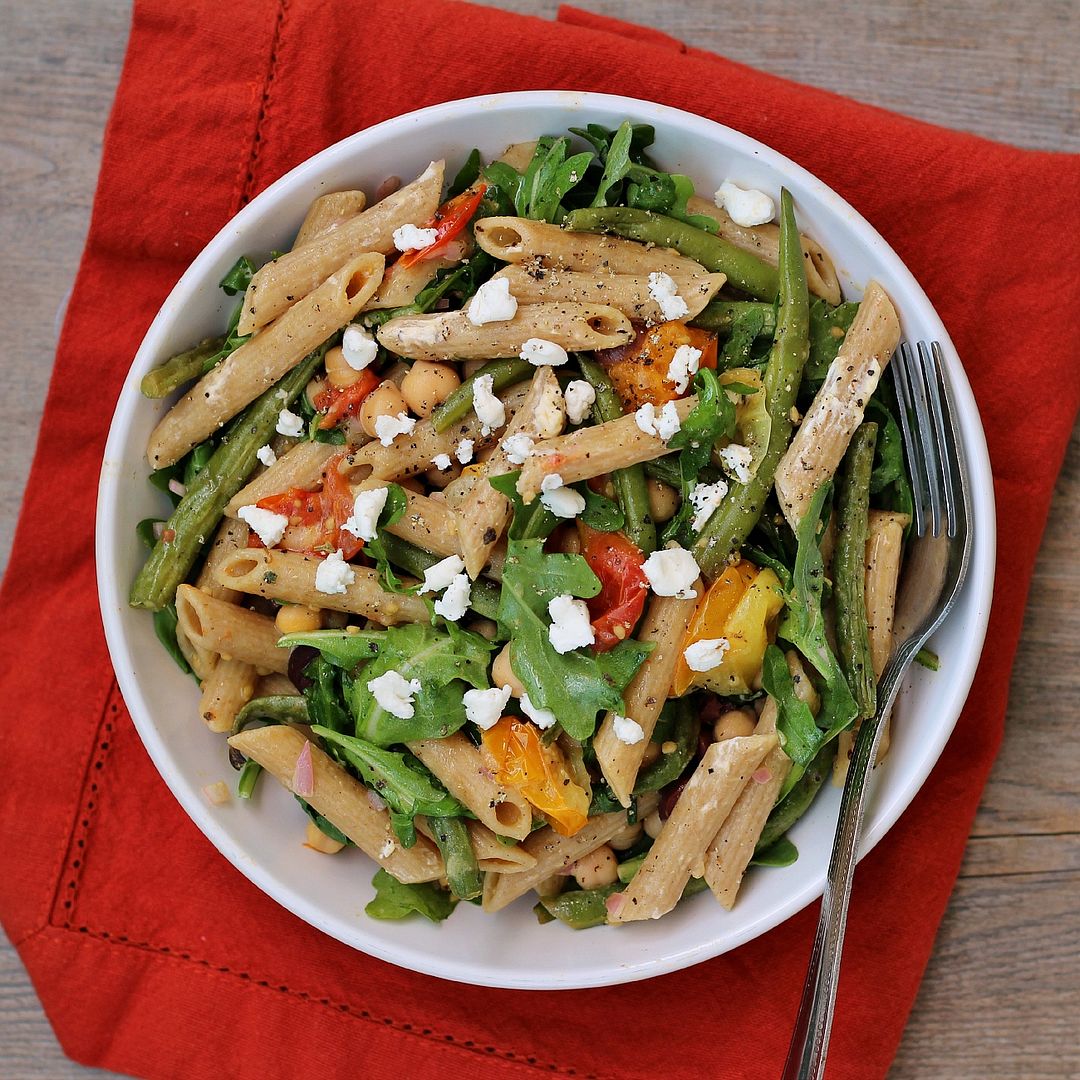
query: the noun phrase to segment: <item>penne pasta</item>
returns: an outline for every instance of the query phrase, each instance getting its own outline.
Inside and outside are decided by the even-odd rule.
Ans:
[[[690,213],[706,215],[718,223],[718,234],[736,247],[755,255],[772,266],[777,266],[779,261],[779,226],[772,223],[749,227],[736,224],[724,209],[718,208],[712,201],[693,195],[688,201],[687,208]],[[836,305],[842,301],[841,291],[834,264],[829,256],[817,242],[803,234],[801,236],[808,289],[810,293],[826,300],[829,304]]]
[[[398,355],[415,360],[484,359],[518,355],[528,339],[539,338],[556,343],[568,351],[606,349],[626,344],[635,336],[629,319],[614,308],[600,304],[539,303],[519,306],[513,319],[476,326],[468,318],[467,310],[395,318],[383,324],[377,334],[380,344]]]
[[[177,591],[176,604],[178,622],[190,640],[210,652],[250,664],[261,672],[287,673],[288,651],[275,646],[280,635],[272,619],[234,604],[218,599],[190,585],[181,585]]]
[[[311,205],[294,240],[293,249],[301,248],[312,240],[336,228],[365,209],[366,203],[365,193],[360,190],[346,190],[324,194],[315,199]]]
[[[267,497],[294,488],[309,490],[317,486],[321,481],[326,464],[341,451],[342,447],[311,441],[304,441],[296,444],[240,490],[226,506],[225,512],[228,517],[235,518],[240,508],[254,504]]]
[[[755,734],[711,743],[689,780],[646,858],[617,903],[609,911],[609,922],[620,923],[659,918],[673,908],[680,898],[693,870],[699,866],[709,845],[755,770],[777,743],[776,734]]]
[[[394,252],[393,231],[402,225],[422,223],[431,217],[437,208],[442,187],[444,162],[432,162],[420,177],[339,226],[263,266],[252,278],[246,294],[237,333],[248,334],[266,325],[308,295],[359,253],[378,253],[386,256]]]
[[[519,844],[507,845],[501,842],[496,834],[478,821],[469,820],[466,824],[470,842],[480,871],[498,874],[518,873],[535,866],[535,857],[526,852]],[[434,835],[426,818],[417,816],[416,823],[418,832],[434,841]]]
[[[520,174],[524,174],[534,155],[539,140],[531,140],[512,144],[496,159],[507,164]]]
[[[210,732],[225,732],[230,730],[237,713],[253,696],[258,679],[258,675],[254,666],[241,660],[219,658],[212,671],[203,683],[199,710]]]
[[[666,444],[657,436],[647,434],[638,426],[635,414],[629,414],[605,423],[579,429],[571,433],[539,443],[522,467],[517,489],[525,502],[530,504],[540,491],[543,479],[549,475],[559,475],[564,484],[570,484],[635,464],[652,460],[670,452]],[[696,406],[697,398],[692,396],[675,401],[675,410],[682,422]]]
[[[235,604],[240,600],[242,594],[236,590],[224,587],[217,583],[213,576],[216,568],[227,555],[247,545],[248,528],[242,521],[226,518],[219,528],[207,552],[206,558],[195,581],[195,586],[216,599]]]
[[[440,270],[455,266],[461,259],[433,258],[421,260],[406,267],[397,262],[388,268],[378,289],[364,307],[365,311],[390,309],[411,304],[420,292],[430,284]]]
[[[775,478],[776,492],[786,518],[795,530],[818,487],[833,476],[846,451],[852,435],[862,422],[866,403],[874,393],[882,373],[899,341],[900,325],[894,308],[888,296],[878,283],[870,281],[854,321],[829,369],[825,380],[777,467]]]
[[[259,677],[257,682],[254,697],[276,696],[298,696],[300,692],[286,675],[278,673],[270,673]]]
[[[308,804],[349,838],[360,849],[400,881],[410,883],[436,880],[443,875],[444,867],[437,848],[423,836],[410,848],[401,847],[392,829],[388,812],[373,805],[368,790],[311,742],[313,791],[302,796]],[[231,737],[228,744],[260,765],[293,794],[297,759],[308,741],[301,732],[285,724],[245,730]]]
[[[162,418],[150,437],[147,453],[151,465],[158,469],[174,463],[260,395],[352,319],[375,290],[382,278],[384,258],[375,252],[354,257],[263,332],[251,338],[209,372]]]
[[[507,266],[493,276],[508,279],[511,292],[520,303],[570,302],[584,304],[603,304],[617,309],[635,321],[653,323],[665,321],[663,311],[650,292],[648,275],[616,274],[600,271],[587,272],[548,268],[532,262]],[[692,276],[683,274],[675,279],[679,296],[686,302],[688,309],[687,319],[695,318],[726,282],[725,274],[702,274]]]
[[[509,499],[492,487],[486,478],[502,475],[514,468],[504,444],[515,435],[525,435],[535,440],[559,435],[565,420],[565,403],[552,367],[542,366],[535,373],[528,395],[505,429],[504,438],[488,460],[485,474],[466,496],[457,511],[457,530],[461,553],[469,575],[474,579],[481,573],[513,515],[513,506]]]
[[[517,789],[497,783],[479,751],[463,733],[459,732],[445,738],[422,740],[408,744],[410,750],[440,781],[450,794],[475,814],[478,820],[497,834],[523,840],[529,836],[532,824],[532,813],[528,803]]]
[[[456,517],[446,503],[417,493],[405,488],[407,508],[403,516],[392,525],[388,526],[386,531],[428,551],[443,556],[460,554]],[[368,479],[353,487],[354,492],[386,486],[387,479]]]
[[[355,576],[353,583],[345,586],[345,593],[328,594],[316,588],[316,572],[322,560],[316,557],[284,551],[249,548],[235,552],[215,571],[218,582],[246,593],[272,599],[360,615],[386,626],[409,622],[429,622],[428,609],[418,596],[386,592],[381,588],[376,570],[358,566],[349,567]]]
[[[628,806],[642,761],[657,720],[669,693],[685,631],[698,603],[697,599],[654,596],[637,634],[638,641],[655,643],[654,651],[648,656],[624,691],[625,715],[641,725],[645,737],[631,745],[620,740],[615,733],[614,713],[607,713],[594,738],[593,745],[598,763],[609,786],[622,805]],[[701,595],[701,584],[699,580],[696,591]]]

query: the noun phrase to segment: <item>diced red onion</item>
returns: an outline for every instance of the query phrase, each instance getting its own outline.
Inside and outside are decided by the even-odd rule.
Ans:
[[[610,917],[611,916],[616,918],[625,901],[624,895],[618,891],[608,896],[605,900],[605,907]]]
[[[387,804],[378,793],[368,788],[367,795],[368,801],[372,808],[378,811],[386,809]]]
[[[771,772],[767,766],[762,766],[752,774],[752,778],[755,783],[762,784],[767,783],[772,777]]]
[[[305,744],[298,757],[295,765],[292,785],[294,793],[302,797],[309,797],[314,794],[315,784],[310,742],[305,739]]]
[[[168,485],[169,491],[182,498],[186,493],[186,485],[174,478],[169,480]]]
[[[375,191],[373,198],[373,202],[377,203],[394,192],[397,191],[401,184],[401,178],[393,175],[384,179]]]
[[[159,540],[162,538],[165,528],[166,523],[163,521],[155,521],[152,526],[152,532],[155,539]]]

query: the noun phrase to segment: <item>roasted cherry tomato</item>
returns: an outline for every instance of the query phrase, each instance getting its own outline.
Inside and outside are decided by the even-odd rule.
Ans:
[[[434,228],[437,232],[436,239],[425,248],[404,253],[398,261],[401,266],[408,267],[419,261],[432,258],[440,254],[464,229],[476,212],[486,191],[486,184],[480,182],[442,205],[422,228]]]
[[[544,745],[539,730],[530,722],[511,716],[505,716],[482,735],[483,747],[494,763],[497,781],[517,788],[528,802],[540,812],[560,835],[572,836],[582,828],[588,820],[589,793],[574,781],[562,752],[557,744]]]
[[[666,379],[669,366],[679,346],[686,345],[702,350],[699,367],[715,369],[717,361],[717,342],[715,334],[677,321],[669,321],[650,328],[641,329],[630,344],[596,352],[596,358],[604,367],[615,389],[628,409],[635,410],[647,402],[658,406],[689,393],[689,388],[680,396],[674,384]]]
[[[643,571],[644,555],[626,536],[618,532],[601,532],[579,522],[583,556],[601,583],[601,592],[587,601],[596,638],[593,651],[606,652],[630,636],[642,614],[648,589],[648,583]]]
[[[365,369],[355,383],[348,387],[340,389],[327,385],[315,398],[313,403],[317,411],[325,413],[318,425],[319,430],[328,430],[334,427],[347,417],[353,418],[357,417],[364,400],[380,383],[379,377],[369,369]]]

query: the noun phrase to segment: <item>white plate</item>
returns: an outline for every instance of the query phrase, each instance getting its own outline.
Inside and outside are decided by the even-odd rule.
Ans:
[[[196,717],[197,690],[157,645],[147,613],[128,608],[126,594],[145,556],[133,528],[140,519],[163,513],[163,497],[148,485],[144,448],[164,405],[141,398],[138,388],[143,373],[193,342],[221,331],[235,302],[215,286],[238,256],[288,248],[312,198],[331,190],[360,187],[371,192],[387,175],[416,176],[430,160],[446,156],[450,176],[474,144],[490,159],[511,143],[595,121],[613,128],[626,118],[656,126],[655,156],[665,169],[687,173],[707,195],[726,177],[777,195],[782,183],[793,192],[801,228],[816,238],[834,258],[846,296],[858,296],[868,278],[881,280],[896,303],[907,340],[940,340],[955,390],[974,494],[974,550],[970,573],[954,614],[932,644],[944,660],[940,674],[914,669],[900,705],[889,757],[870,800],[863,852],[873,848],[905,809],[939,757],[964,703],[982,647],[992,594],[995,541],[993,489],[984,436],[968,382],[944,327],[917,282],[883,239],[854,209],[812,175],[766,146],[716,123],[658,104],[615,96],[564,92],[527,92],[460,100],[411,113],[358,133],[306,161],[261,194],[215,237],[181,278],[161,309],[139,350],[117,405],[102,467],[96,530],[100,603],[112,660],[130,714],[158,770],[187,813],[227,859],[288,910],[346,944],[403,967],[466,983],[518,988],[556,989],[606,985],[655,976],[714,957],[769,930],[820,895],[839,797],[830,786],[791,833],[801,856],[792,867],[751,872],[731,913],[703,894],[657,922],[574,932],[557,923],[539,927],[526,898],[493,917],[466,903],[442,926],[415,918],[397,923],[372,921],[363,914],[375,865],[355,851],[328,859],[301,846],[304,821],[290,795],[265,778],[253,803],[211,807],[199,790],[211,781],[233,778],[220,736],[202,730]]]

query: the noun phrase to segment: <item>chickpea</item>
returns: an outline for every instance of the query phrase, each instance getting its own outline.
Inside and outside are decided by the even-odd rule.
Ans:
[[[808,676],[800,658],[794,650],[789,650],[785,655],[789,672],[792,676],[795,695],[810,708],[811,712],[815,715],[819,712],[821,704],[820,697]]]
[[[451,365],[418,360],[401,382],[401,391],[404,399],[414,413],[425,418],[431,415],[436,406],[446,400],[461,383],[461,379]]]
[[[335,347],[327,351],[324,360],[328,383],[337,389],[345,389],[357,383],[363,377],[363,372],[352,368],[346,361],[341,347]]]
[[[329,837],[318,828],[313,821],[309,820],[306,827],[305,845],[318,852],[326,854],[334,854],[343,849],[343,844]]]
[[[282,634],[301,633],[322,629],[322,612],[319,608],[298,604],[286,604],[277,611],[275,618],[275,625]]]
[[[717,742],[732,738],[748,736],[753,733],[755,725],[755,718],[746,709],[734,709],[723,713],[714,723],[714,738]]]
[[[492,682],[494,686],[502,687],[506,685],[510,685],[512,696],[520,699],[525,693],[525,688],[511,668],[509,655],[510,647],[509,642],[499,653],[492,666]]]
[[[609,845],[605,844],[573,864],[573,875],[581,889],[592,889],[613,884],[618,880],[617,862],[614,853]]]
[[[539,897],[544,898],[554,897],[561,892],[566,882],[566,877],[559,874],[554,874],[549,877],[544,879],[535,886],[535,891]]]
[[[642,755],[641,768],[645,768],[655,762],[660,755],[660,747],[657,743],[650,741],[647,745]]]
[[[654,522],[659,524],[669,521],[676,513],[678,506],[678,496],[675,490],[666,484],[653,478],[648,478],[647,485],[650,514]]]
[[[308,403],[312,409],[317,411],[315,403],[316,399],[326,390],[326,379],[321,375],[316,375],[307,383],[304,393]]]
[[[633,846],[641,836],[643,829],[641,822],[637,822],[633,824],[628,824],[611,838],[609,845],[613,850],[620,851],[626,850]]]
[[[488,640],[493,641],[498,635],[498,629],[497,625],[493,620],[482,618],[472,620],[466,627],[471,631],[478,634]]]
[[[362,402],[359,415],[361,425],[365,433],[372,438],[376,437],[375,423],[379,416],[395,416],[408,411],[405,401],[397,387],[390,380],[385,380]]]
[[[643,823],[644,832],[651,838],[655,840],[660,834],[663,827],[663,823],[658,810],[653,810],[645,819]]]

